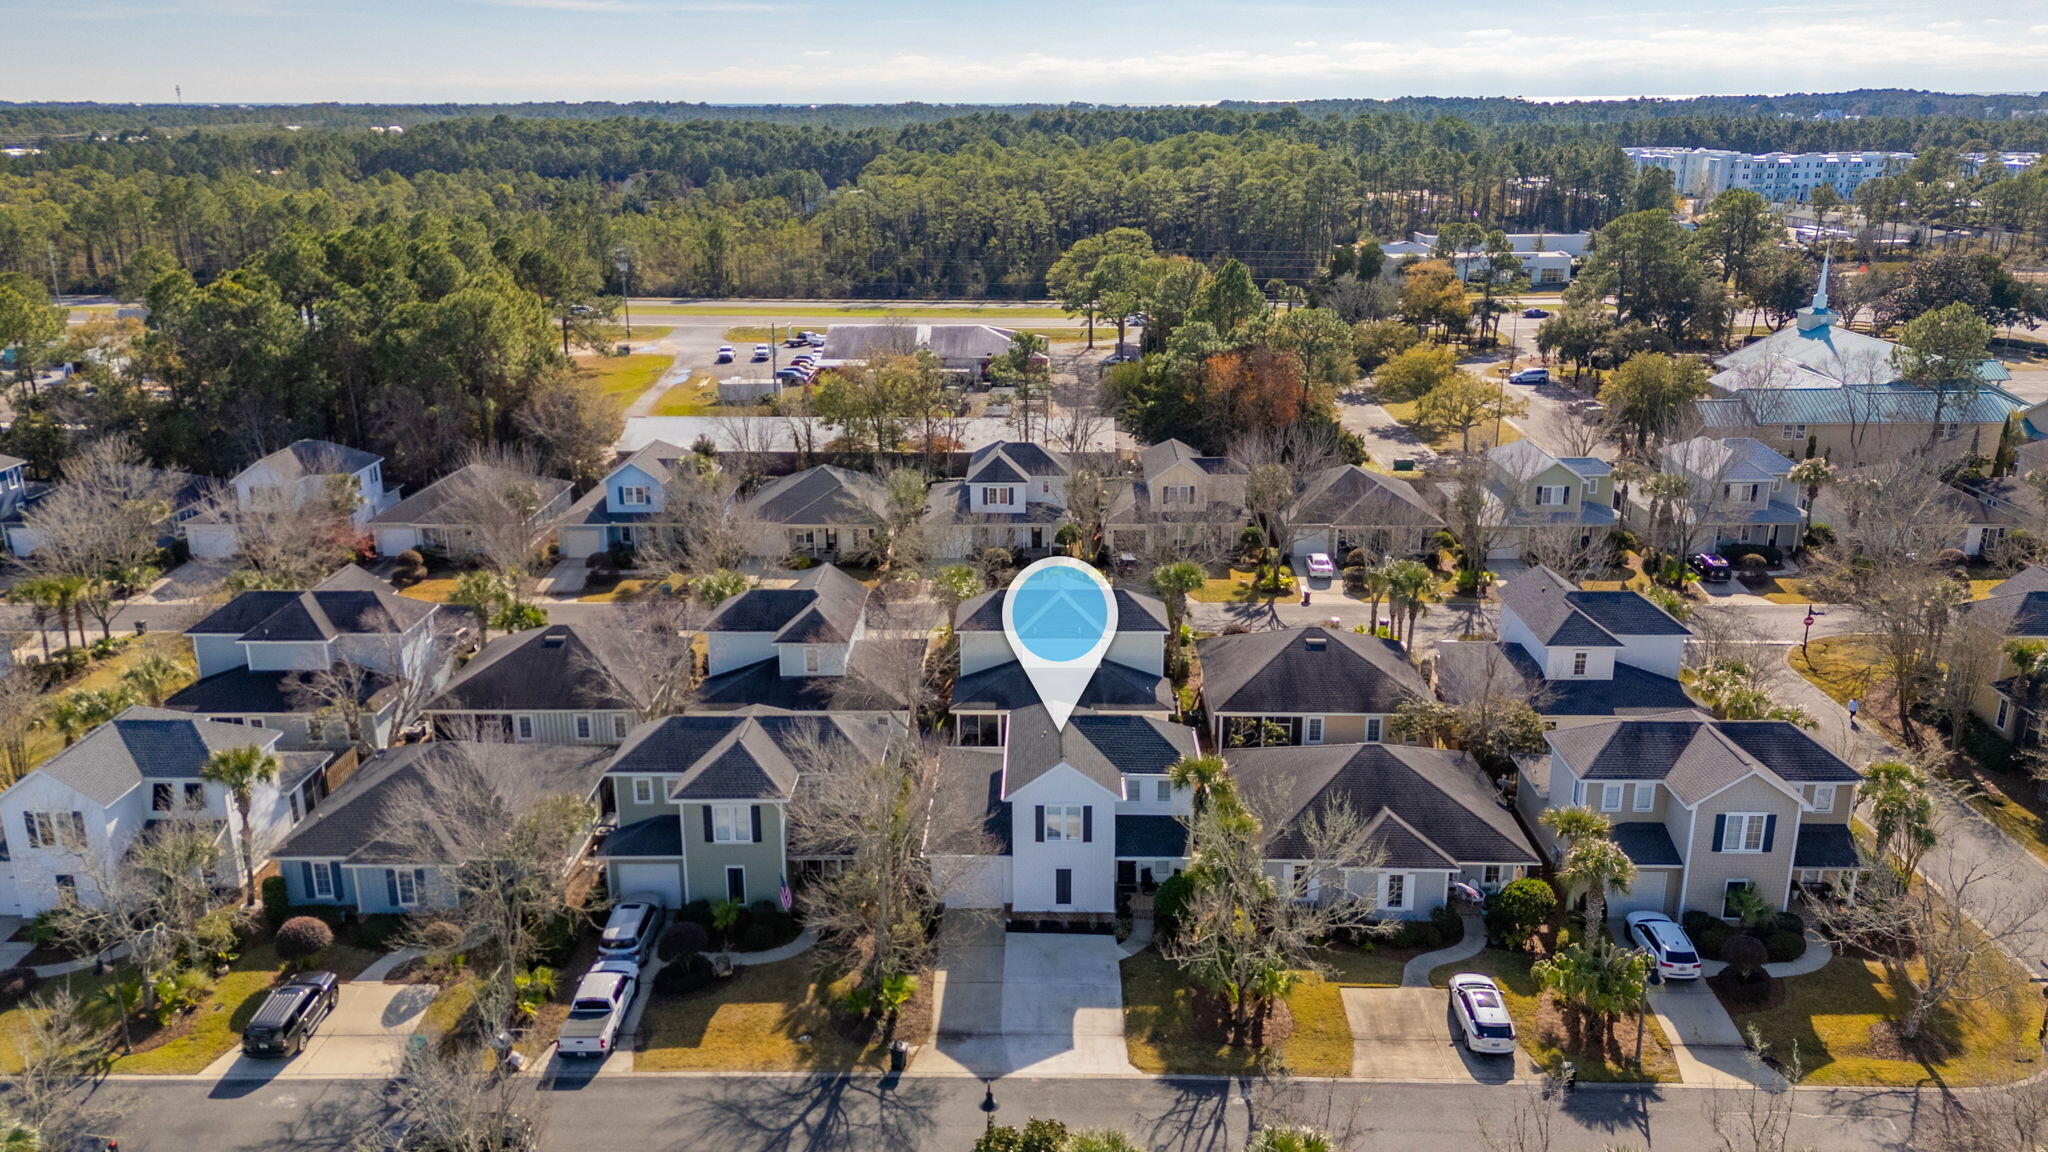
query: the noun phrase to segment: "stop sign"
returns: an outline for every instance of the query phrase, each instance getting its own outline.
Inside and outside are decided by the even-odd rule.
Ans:
[[[1804,622],[1805,626],[1810,627],[1815,623],[1815,617],[1809,615],[1805,617]]]

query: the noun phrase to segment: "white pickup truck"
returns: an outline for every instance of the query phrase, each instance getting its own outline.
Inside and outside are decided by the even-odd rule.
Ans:
[[[559,1033],[558,1052],[562,1057],[585,1056],[602,1058],[615,1050],[620,1029],[633,1001],[638,984],[639,967],[630,961],[607,960],[596,963],[579,982],[568,1016]]]

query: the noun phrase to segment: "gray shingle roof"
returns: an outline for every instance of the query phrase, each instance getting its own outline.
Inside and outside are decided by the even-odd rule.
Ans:
[[[1115,855],[1120,858],[1137,858],[1156,859],[1177,858],[1186,856],[1187,827],[1178,817],[1158,814],[1118,814],[1115,819]]]
[[[197,681],[168,697],[164,706],[175,711],[207,714],[284,714],[318,709],[299,707],[292,694],[299,673],[250,670],[245,667],[222,672]],[[366,670],[359,687],[359,703],[368,704],[396,682],[392,677]]]
[[[605,837],[597,852],[601,858],[660,857],[678,857],[682,855],[681,823],[679,814],[671,813],[648,818],[619,828]]]
[[[940,784],[934,799],[926,850],[933,853],[991,853],[1006,856],[1011,852],[1012,807],[1002,797],[1003,751],[990,749],[947,747],[940,752]]]
[[[277,731],[203,720],[184,713],[133,705],[42,763],[34,771],[72,788],[101,805],[110,804],[146,780],[198,778],[203,763],[215,752],[248,745],[272,748],[283,734]]]
[[[617,649],[632,642],[630,636],[615,635],[604,629],[582,629],[572,624],[553,624],[495,638],[451,678],[443,692],[426,706],[427,711],[502,711],[580,709],[635,710],[643,696],[641,677]]]
[[[1341,802],[1369,826],[1376,824],[1391,866],[1444,867],[1443,856],[1457,863],[1537,864],[1539,857],[1512,815],[1496,801],[1494,788],[1479,770],[1452,751],[1380,744],[1307,746],[1232,750],[1225,754],[1241,791],[1270,829],[1279,829],[1267,854],[1277,859],[1302,858],[1309,848],[1300,831],[1305,818]],[[1384,814],[1399,818],[1400,825],[1388,826],[1381,821]]]
[[[2048,566],[2030,564],[2019,572],[1990,589],[1990,595],[1994,597],[2027,592],[2048,592]],[[2048,445],[2048,441],[2044,441],[2043,445]]]
[[[994,455],[973,469],[967,477],[968,483],[1008,484],[1021,483],[1027,478],[1006,459],[999,455]]]
[[[1996,594],[1986,599],[1963,605],[1963,611],[1970,622],[2002,637],[2029,638],[2048,637],[2048,590],[2030,591]],[[2021,577],[2005,582],[2009,585]]]
[[[1664,824],[1653,821],[1630,821],[1614,824],[1612,831],[1612,839],[1635,864],[1642,867],[1680,866],[1683,862]]]
[[[1203,701],[1210,712],[1315,713],[1391,713],[1407,701],[1430,697],[1426,682],[1393,642],[1313,625],[1303,628],[1210,637],[1197,642],[1203,666]]]
[[[1789,474],[1793,464],[1789,459],[1761,442],[1749,437],[1719,437],[1697,436],[1690,439],[1665,446],[1658,454],[1667,462],[1696,477],[1719,482],[1765,482],[1780,479]]]
[[[380,461],[382,457],[362,450],[324,440],[302,439],[256,460],[249,467],[264,466],[288,482],[305,476],[352,474]]]
[[[1517,645],[1483,641],[1439,642],[1436,651],[1435,669],[1438,685],[1449,699],[1471,699],[1487,689],[1490,663],[1493,692],[1527,692],[1539,715],[1550,717],[1651,715],[1695,707],[1678,680],[1616,661],[1612,680],[1580,679],[1545,680],[1541,666]]]
[[[906,704],[903,689],[896,687],[912,650],[921,650],[926,642],[913,639],[869,638],[856,643],[850,650],[847,674],[838,676],[782,676],[778,658],[765,659],[712,676],[701,683],[695,704],[700,708],[732,708],[753,705],[796,711],[894,711]]]
[[[298,596],[297,592],[278,590],[252,590],[238,594],[226,604],[216,609],[185,630],[185,635],[242,635],[255,627]]]
[[[968,472],[970,477],[986,459],[999,455],[1006,458],[1020,471],[1027,476],[1040,477],[1065,476],[1069,470],[1064,454],[1051,451],[1034,442],[1024,441],[1000,441],[977,450],[970,456]]]
[[[787,713],[765,708],[751,708],[729,713],[696,713],[650,721],[635,728],[610,759],[607,772],[625,774],[657,774],[678,776],[675,796],[692,800],[761,798],[768,795],[787,797],[805,766],[798,762],[812,746],[849,747],[871,754],[880,752],[900,723],[884,717]]]
[[[518,784],[518,794],[534,788],[542,793],[587,798],[598,788],[609,750],[569,746],[530,745],[436,740],[385,750],[366,760],[353,776],[287,835],[274,853],[280,858],[341,860],[358,864],[397,863],[420,865],[443,862],[418,859],[420,840],[445,833],[422,822],[432,819],[425,801],[441,782],[481,780]],[[439,776],[444,766],[452,776]]]
[[[1411,483],[1353,465],[1341,465],[1318,473],[1295,503],[1290,518],[1298,525],[1328,525],[1372,527],[1408,527],[1439,526],[1444,522]]]
[[[1154,716],[1084,714],[1076,711],[1063,730],[1056,728],[1042,704],[1012,712],[1008,732],[1006,785],[1010,794],[1064,762],[1115,795],[1123,796],[1123,773],[1162,774],[1177,760],[1198,754],[1194,730]]]
[[[1096,711],[1170,711],[1174,707],[1169,679],[1128,667],[1111,660],[1102,661],[1077,702],[1080,707]],[[957,679],[952,689],[951,706],[956,711],[1012,711],[1041,703],[1040,699],[1021,663],[1012,660]]]
[[[299,593],[241,636],[244,641],[310,641],[331,640],[343,635],[396,634],[405,632],[434,612],[436,605],[385,591],[315,591]]]
[[[707,632],[777,633],[777,643],[842,643],[850,640],[861,619],[870,589],[834,565],[825,564],[802,573],[790,588],[753,588],[721,603],[704,626]]]
[[[453,522],[446,517],[462,514],[459,504],[472,491],[491,484],[505,487],[533,485],[536,510],[544,509],[574,487],[567,481],[550,478],[533,479],[515,472],[473,462],[444,476],[393,505],[369,521],[374,525],[446,524]]]
[[[1814,823],[1802,821],[1797,838],[1792,867],[1797,868],[1852,868],[1860,866],[1863,862],[1848,824]]]
[[[1622,647],[1621,636],[1690,635],[1690,630],[1639,594],[1631,591],[1584,591],[1546,567],[1538,566],[1509,580],[1500,589],[1501,603],[1528,627],[1539,643],[1549,646],[1596,647]]]
[[[971,507],[971,484],[964,481],[943,481],[933,485],[928,493],[926,519],[941,527],[948,525],[998,525],[1051,527],[1064,520],[1064,511],[1057,505],[1048,501],[1025,501],[1008,507],[1007,511],[974,511]]]
[[[0,452],[0,471],[26,466],[27,460]]]
[[[1625,720],[1560,729],[1545,734],[1551,747],[1581,780],[1663,780],[1688,807],[1753,772],[1785,782],[1852,782],[1862,779],[1859,773],[1792,724],[1780,721],[1716,721],[1702,714]]]
[[[767,523],[800,526],[879,526],[885,496],[880,482],[876,478],[829,465],[821,465],[765,483],[747,502],[749,514]]]
[[[1118,587],[1113,589],[1117,612],[1117,632],[1122,633],[1166,632],[1168,619],[1162,600]],[[956,612],[957,628],[961,631],[1003,631],[1002,611],[1007,589],[997,589],[964,601]]]

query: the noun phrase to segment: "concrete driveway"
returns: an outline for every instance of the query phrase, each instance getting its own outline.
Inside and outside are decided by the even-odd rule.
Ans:
[[[1354,1042],[1353,1077],[1376,1080],[1511,1083],[1533,1078],[1537,1074],[1526,1052],[1519,1049],[1511,1056],[1480,1056],[1465,1049],[1444,988],[1344,988],[1340,991]]]
[[[1651,1009],[1671,1043],[1682,1080],[1690,1085],[1741,1086],[1758,1083],[1773,1085],[1781,1082],[1776,1073],[1760,1063],[1752,1063],[1742,1034],[1704,980],[1670,982],[1651,988]]]
[[[228,1080],[386,1078],[398,1072],[408,1041],[439,989],[431,984],[394,985],[380,982],[343,982],[335,1012],[318,1026],[304,1053],[288,1060],[259,1060],[243,1057],[238,1047],[216,1060],[202,1075]]]
[[[941,941],[937,1051],[919,1062],[922,1071],[966,1071],[978,1076],[1132,1074],[1124,1039],[1118,945],[1107,935],[1007,933],[994,917],[948,917]]]

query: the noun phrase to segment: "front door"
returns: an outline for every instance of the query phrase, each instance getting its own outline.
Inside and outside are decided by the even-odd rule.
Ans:
[[[1030,547],[1035,550],[1044,548],[1044,531],[1042,527],[1033,527],[1030,531]]]
[[[727,866],[726,873],[727,898],[732,902],[746,904],[746,891],[745,868],[741,866]]]
[[[836,530],[828,529],[824,533],[824,551],[836,554],[838,550],[838,534]]]

